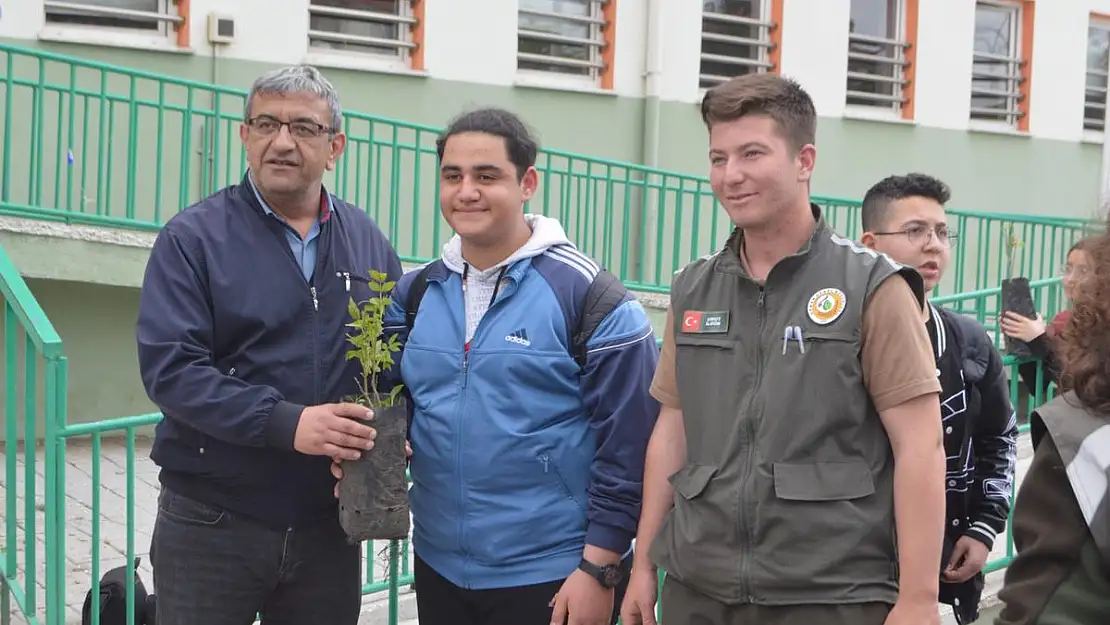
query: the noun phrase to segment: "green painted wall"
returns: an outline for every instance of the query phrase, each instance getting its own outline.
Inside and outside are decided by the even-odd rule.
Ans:
[[[139,295],[139,289],[55,280],[27,279],[28,286],[61,337],[68,362],[68,423],[80,423],[153,412],[154,408],[147,398],[138,374],[135,328]],[[42,416],[44,375],[41,362],[38,367],[38,389],[34,398],[37,403],[36,438],[41,439],[45,429]],[[19,411],[22,416],[25,368],[21,359],[14,372],[19,383],[17,389]],[[20,418],[17,435],[22,438],[25,426]],[[0,347],[4,346],[4,337],[0,334]],[[3,371],[0,380],[5,380],[8,372]]]

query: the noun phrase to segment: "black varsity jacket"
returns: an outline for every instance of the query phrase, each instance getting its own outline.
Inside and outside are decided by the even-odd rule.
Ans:
[[[1011,505],[1016,458],[1017,421],[1009,394],[1009,385],[1001,358],[982,326],[969,317],[930,305],[931,319],[928,324],[937,364],[937,375],[942,387],[941,409],[946,457],[946,554],[961,536],[969,536],[992,548],[995,538],[1004,531]],[[973,609],[977,606],[982,588],[982,575],[961,584],[941,583],[941,602],[951,604],[959,598],[958,605]]]

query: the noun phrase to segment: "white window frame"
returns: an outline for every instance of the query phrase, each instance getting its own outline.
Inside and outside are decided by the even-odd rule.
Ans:
[[[612,0],[587,0],[589,4],[589,15],[585,17],[546,12],[528,8],[518,5],[517,22],[517,69],[518,83],[535,85],[574,88],[600,88],[601,77],[606,68],[602,55],[604,49],[608,44],[605,34],[606,22],[604,14],[605,5]],[[585,39],[529,30],[522,27],[520,18],[525,15],[570,21],[589,25],[589,36]],[[555,43],[568,43],[589,46],[590,58],[586,61],[557,56],[551,56],[522,52],[520,42],[526,39]],[[520,67],[521,61],[587,69],[587,74],[573,74],[556,71]]]
[[[350,67],[356,67],[359,61],[383,62],[385,67],[407,68],[411,65],[412,52],[418,45],[413,38],[413,27],[417,21],[413,14],[412,0],[395,0],[396,14],[357,9],[350,9],[317,5],[309,0],[308,11],[309,25],[313,16],[320,16],[359,21],[395,24],[398,28],[398,38],[388,39],[323,30],[308,29],[306,37],[310,61],[342,66],[351,65],[343,59],[357,62]],[[316,44],[317,41],[369,45],[394,48],[394,54],[379,53],[375,51],[346,48],[333,48]]]
[[[877,116],[885,118],[900,118],[904,107],[907,103],[906,90],[908,83],[906,79],[906,70],[908,66],[907,51],[910,45],[906,31],[906,7],[905,0],[894,0],[894,39],[853,33],[849,33],[848,61],[859,60],[872,61],[892,65],[894,69],[892,77],[863,73],[852,72],[849,67],[846,78],[846,87],[850,80],[866,80],[878,83],[893,83],[893,93],[889,95],[847,90],[845,101],[847,111],[866,116]],[[889,54],[875,55],[853,51],[852,44],[881,45]]]
[[[971,82],[971,94],[969,100],[969,118],[971,125],[1012,130],[1016,130],[1022,115],[1020,103],[1021,97],[1020,91],[1022,66],[1028,61],[1023,58],[1022,39],[1024,12],[1021,3],[1008,0],[975,0],[976,19],[980,7],[993,7],[1012,11],[1015,17],[1010,24],[1010,52],[1008,56],[992,55],[973,51],[973,59]],[[1009,64],[1008,72],[1000,78],[985,74],[975,74],[975,62],[992,62]],[[975,95],[1006,98],[1008,106],[1003,112],[993,109],[977,109],[974,104]],[[977,76],[984,80],[1006,81],[1007,89],[1002,92],[975,89],[975,80]],[[973,32],[977,32],[977,24]]]
[[[775,69],[770,61],[770,53],[774,44],[771,35],[771,30],[775,26],[771,19],[772,0],[759,0],[759,18],[746,18],[727,14],[713,13],[702,10],[700,47],[707,41],[748,45],[753,46],[757,51],[757,58],[721,55],[699,52],[699,91],[704,92],[707,88],[704,83],[720,84],[734,77],[705,73],[705,61],[730,64],[745,67],[753,67],[757,73],[762,73]],[[754,26],[759,29],[760,36],[756,39],[743,38],[717,33],[705,32],[704,25],[706,20],[711,21]]]
[[[174,35],[176,26],[183,21],[177,9],[177,0],[158,0],[158,10],[154,12],[99,6],[78,0],[61,1],[45,0],[43,6],[45,23],[48,28],[92,30],[109,33],[119,33],[125,36],[141,36],[165,39]],[[93,16],[131,18],[157,23],[157,30],[150,30],[55,21],[51,19],[51,13],[60,11],[75,11]]]
[[[1108,101],[1106,88],[1102,88],[1102,103],[1092,100],[1091,96],[1098,93],[1098,88],[1093,89],[1087,85],[1087,79],[1096,74],[1101,74],[1103,78],[1110,77],[1110,66],[1095,68],[1088,65],[1085,72],[1083,110],[1083,126],[1085,134],[1100,138],[1105,135],[1105,112]],[[1088,26],[1088,33],[1087,40],[1089,49],[1091,31],[1095,30],[1110,33],[1110,22],[1092,17]],[[1087,108],[1095,108],[1103,111],[1103,117],[1093,119],[1086,116]]]

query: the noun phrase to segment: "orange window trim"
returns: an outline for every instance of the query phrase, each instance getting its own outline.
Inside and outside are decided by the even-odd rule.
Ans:
[[[614,89],[615,59],[617,8],[617,0],[608,0],[603,4],[602,15],[603,19],[602,34],[604,42],[601,57],[604,66],[600,75],[601,89],[610,90]]]
[[[902,105],[901,112],[902,119],[913,120],[915,113],[915,96],[917,49],[919,22],[919,0],[905,0],[904,5],[905,16],[903,37],[907,44],[904,55],[906,64],[903,68],[903,77],[906,82],[902,91],[905,100]]]
[[[1021,5],[1021,28],[1020,39],[1022,64],[1020,74],[1022,79],[1018,89],[1020,96],[1017,109],[1022,113],[1018,120],[1017,127],[1019,131],[1028,132],[1030,127],[1031,98],[1033,72],[1034,42],[1035,0],[1022,0]]]
[[[771,46],[768,55],[768,61],[772,66],[768,71],[772,73],[781,74],[782,35],[783,31],[784,0],[771,0],[770,15],[770,20],[772,23],[769,34]]]
[[[181,21],[175,24],[176,34],[176,45],[182,48],[186,48],[190,46],[190,0],[176,0],[178,17],[181,17]]]
[[[410,69],[417,71],[423,71],[425,68],[425,26],[426,0],[413,0],[412,5],[412,15],[415,21],[411,28],[412,40],[415,45],[411,50],[410,63]]]

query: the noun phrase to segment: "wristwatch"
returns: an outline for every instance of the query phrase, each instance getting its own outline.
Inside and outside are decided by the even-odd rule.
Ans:
[[[623,581],[626,572],[621,564],[612,564],[600,566],[592,563],[583,558],[577,567],[595,579],[606,589],[613,589]]]

